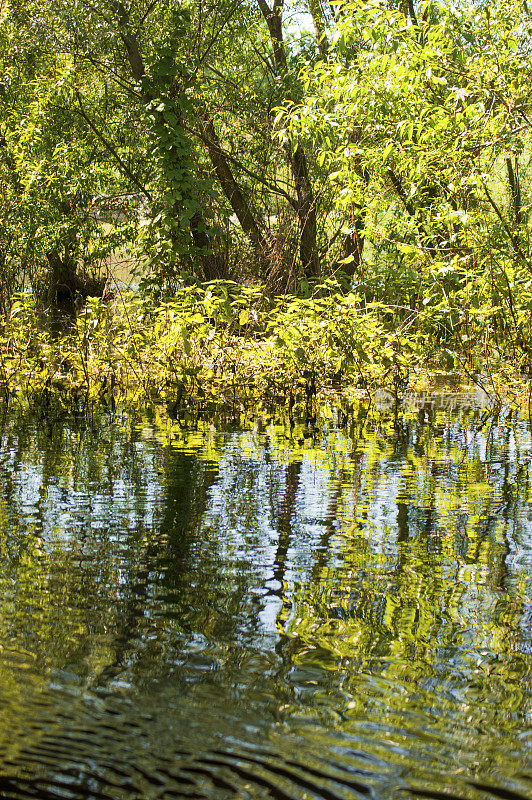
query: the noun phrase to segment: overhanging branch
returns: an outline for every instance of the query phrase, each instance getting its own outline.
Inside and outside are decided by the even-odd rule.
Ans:
[[[88,116],[83,107],[79,90],[75,88],[75,92],[79,106],[79,113],[86,122],[93,132],[106,148],[113,156],[123,171],[127,176],[140,190],[151,204],[154,201],[150,193],[131,171],[120,156],[112,144],[107,140]]]

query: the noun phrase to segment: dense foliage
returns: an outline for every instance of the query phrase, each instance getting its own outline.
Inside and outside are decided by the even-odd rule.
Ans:
[[[393,404],[409,387],[428,388],[433,384],[434,368],[443,351],[430,348],[429,337],[436,321],[427,311],[412,330],[411,318],[401,321],[401,311],[379,302],[360,307],[360,298],[352,292],[344,294],[332,280],[321,287],[319,295],[300,299],[291,295],[266,299],[260,287],[243,287],[233,282],[215,281],[202,286],[182,287],[173,298],[158,300],[127,292],[110,301],[91,297],[67,327],[61,322],[60,335],[47,314],[40,312],[34,298],[20,295],[14,302],[0,339],[0,392],[12,398],[48,401],[54,395],[64,406],[81,410],[94,400],[113,406],[123,400],[130,405],[163,402],[172,414],[196,403],[223,403],[242,410],[285,405],[290,413],[303,410],[310,421],[317,419],[320,395],[344,393],[350,401],[358,397],[375,398],[375,389],[385,389],[384,402]],[[503,401],[512,408],[531,401],[528,391],[510,361],[500,361],[497,372],[478,372],[464,362],[464,377],[475,381],[494,411],[499,411]],[[469,343],[470,362],[482,360],[486,342]]]
[[[281,298],[266,302],[259,289],[244,289],[233,283],[215,282],[205,288],[191,287],[181,290],[176,297],[159,303],[133,294],[123,295],[109,303],[92,297],[61,337],[38,315],[35,302],[22,297],[14,303],[5,327],[0,356],[0,384],[10,395],[31,393],[36,399],[58,392],[68,404],[98,398],[111,403],[125,394],[130,402],[159,399],[173,407],[189,399],[222,400],[250,405],[282,398],[292,405],[303,396],[311,410],[318,390],[347,384],[366,389],[389,377],[390,386],[402,385],[407,374],[405,359],[397,357],[397,337],[387,333],[377,306],[360,313],[355,295],[339,296],[333,285],[321,298]]]
[[[350,375],[371,360],[371,375],[392,375],[394,387],[404,379],[406,363],[492,375],[511,364],[514,374],[530,374],[531,255],[529,246],[530,76],[531,18],[525,1],[471,3],[317,0],[296,4],[280,0],[130,0],[3,0],[0,4],[0,55],[3,79],[0,88],[0,299],[5,318],[4,385],[9,386],[10,332],[21,307],[17,293],[31,287],[36,309],[52,305],[72,309],[91,296],[114,295],[114,302],[97,319],[115,320],[117,263],[125,260],[142,293],[130,300],[126,318],[135,320],[139,303],[143,308],[138,335],[151,343],[154,375],[161,358],[172,361],[171,344],[155,325],[171,306],[190,330],[198,328],[188,302],[195,291],[206,309],[202,281],[235,281],[278,317],[279,331],[292,301],[313,330],[304,341],[291,337],[282,359],[312,373]],[[243,325],[237,334],[247,349],[260,351],[265,337],[259,325]],[[207,337],[200,369],[217,358]],[[76,326],[96,312],[90,303]],[[336,341],[329,356],[319,340]],[[273,375],[278,362],[265,358]],[[265,300],[276,295],[300,300]],[[315,323],[305,316],[312,305]],[[111,362],[100,373],[114,372]],[[223,336],[235,335],[230,324]]]

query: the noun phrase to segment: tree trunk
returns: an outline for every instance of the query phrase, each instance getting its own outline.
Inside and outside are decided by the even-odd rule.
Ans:
[[[307,159],[303,148],[299,142],[293,151],[289,144],[285,147],[286,157],[294,178],[297,200],[297,213],[299,222],[300,236],[299,253],[304,276],[308,278],[316,278],[319,274],[319,261],[317,251],[317,228],[315,200],[312,184],[310,179]],[[278,76],[286,74],[288,70],[288,64],[283,40],[282,21],[283,0],[274,0],[271,10],[265,0],[257,0],[261,12],[267,24],[272,44],[275,70]]]
[[[325,24],[322,10],[320,0],[309,0],[308,5],[313,20],[319,52],[323,59],[326,59],[328,55],[328,42],[326,36]]]
[[[307,278],[316,278],[319,274],[319,263],[316,244],[317,238],[317,225],[314,194],[309,175],[307,159],[302,146],[298,144],[294,153],[287,144],[288,157],[292,167],[298,201],[297,213],[300,225],[300,258],[304,274]]]
[[[49,302],[58,308],[69,312],[74,310],[78,291],[77,264],[70,252],[67,246],[62,253],[58,246],[49,251],[46,255],[51,271],[51,275],[49,287]]]
[[[190,223],[190,229],[194,245],[200,253],[204,280],[209,281],[224,278],[226,270],[225,267],[225,258],[216,254],[213,247],[212,238],[207,230],[204,218],[200,207],[199,206],[191,218]]]
[[[204,138],[209,155],[222,189],[239,221],[242,229],[248,238],[260,262],[264,262],[267,255],[271,248],[259,227],[248,203],[234,177],[215,130],[213,119],[207,119],[202,122]]]
[[[522,225],[522,208],[521,189],[518,162],[516,157],[512,165],[512,160],[509,156],[506,160],[510,188],[514,214],[515,223],[518,225]]]

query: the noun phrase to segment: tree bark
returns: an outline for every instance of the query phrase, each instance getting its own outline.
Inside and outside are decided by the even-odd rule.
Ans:
[[[317,251],[317,227],[315,199],[305,151],[299,142],[294,151],[288,143],[285,147],[285,154],[293,176],[297,198],[297,213],[299,222],[300,234],[299,254],[304,276],[308,278],[316,278],[319,274],[319,261]],[[278,77],[286,74],[288,70],[288,65],[283,37],[282,22],[283,0],[274,0],[271,10],[265,0],[257,0],[259,8],[267,24],[272,44],[275,70]]]
[[[309,0],[308,4],[314,25],[319,52],[323,59],[326,59],[328,55],[328,43],[326,35],[325,23],[321,6],[320,0]]]
[[[512,160],[509,156],[506,160],[513,207],[515,223],[518,225],[522,225],[522,208],[521,189],[518,162],[516,157],[514,164],[512,164]]]
[[[239,221],[243,231],[249,239],[257,255],[262,259],[270,248],[255,219],[248,202],[233,175],[232,171],[226,158],[215,130],[213,119],[204,119],[202,123],[204,138],[209,155],[222,189]]]
[[[300,226],[300,258],[305,276],[309,278],[316,278],[319,274],[319,264],[316,245],[317,237],[317,225],[315,203],[313,188],[310,180],[306,156],[302,146],[298,143],[294,153],[290,149],[290,145],[287,145],[288,158],[291,164],[295,182],[295,186],[298,199],[298,206],[297,210]]]

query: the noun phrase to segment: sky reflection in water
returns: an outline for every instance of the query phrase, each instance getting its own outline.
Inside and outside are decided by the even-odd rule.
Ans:
[[[0,451],[0,694],[5,718],[0,734],[0,797],[52,796],[113,798],[191,796],[294,797],[399,796],[525,797],[531,793],[530,726],[532,519],[529,473],[531,438],[526,423],[508,419],[486,424],[480,412],[448,409],[371,413],[361,405],[341,420],[331,411],[315,431],[283,424],[245,424],[221,419],[177,424],[163,417],[70,418],[21,414],[4,417]]]

